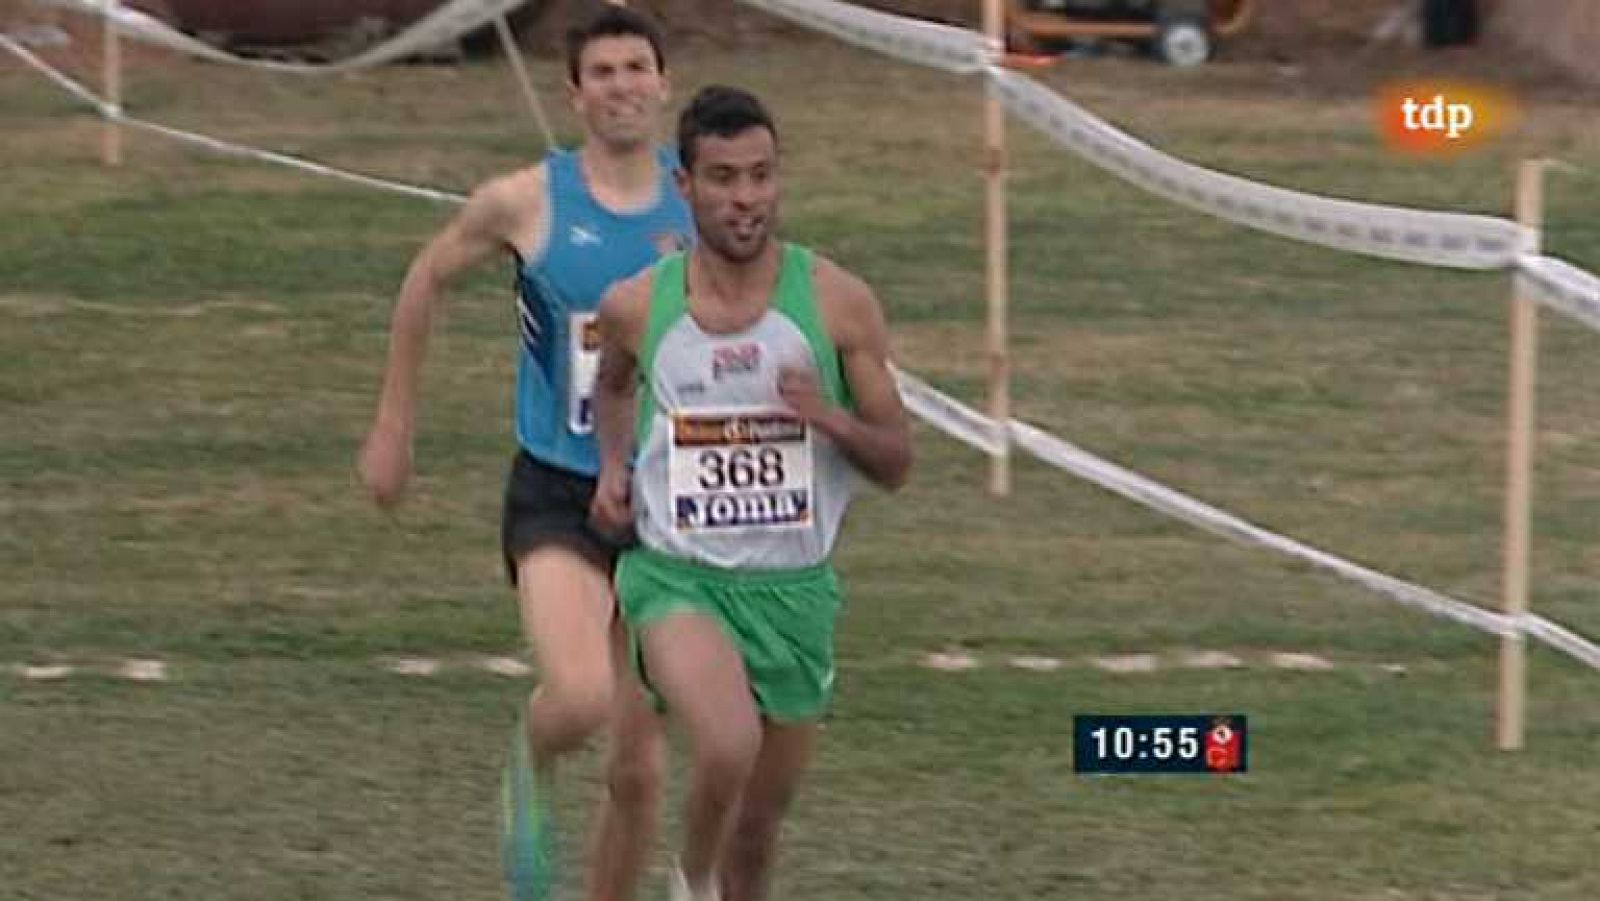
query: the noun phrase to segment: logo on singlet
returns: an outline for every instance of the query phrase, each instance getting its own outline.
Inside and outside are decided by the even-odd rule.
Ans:
[[[714,381],[721,381],[725,376],[753,374],[759,370],[761,358],[761,344],[752,342],[718,347],[713,350],[712,368]]]
[[[596,231],[581,225],[571,225],[569,232],[569,238],[572,245],[577,246],[594,246],[602,243],[602,239]]]

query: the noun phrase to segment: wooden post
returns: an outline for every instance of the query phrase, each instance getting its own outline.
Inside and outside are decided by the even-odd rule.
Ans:
[[[1507,483],[1504,509],[1503,610],[1508,617],[1520,617],[1529,610],[1529,568],[1531,524],[1531,481],[1533,466],[1539,316],[1535,302],[1524,295],[1514,277],[1510,322],[1510,365],[1508,411]],[[1497,746],[1503,750],[1518,750],[1524,745],[1525,725],[1526,669],[1525,638],[1520,632],[1502,637],[1497,712]],[[1515,204],[1517,221],[1533,231],[1534,239],[1530,252],[1539,252],[1543,219],[1543,181],[1545,161],[1523,161],[1517,171]]]
[[[1011,440],[1009,431],[1010,409],[1007,315],[1008,300],[1005,117],[993,81],[986,81],[984,106],[986,209],[985,219],[987,322],[986,344],[988,364],[988,413],[997,425],[997,436],[1001,443],[991,461],[990,491],[994,496],[1003,497],[1009,495],[1011,484],[1010,459]],[[983,22],[994,60],[1001,60],[1004,52],[1004,0],[983,0]]]
[[[532,83],[524,62],[520,48],[504,15],[495,18],[495,26],[503,51],[509,62],[537,126],[544,138],[547,150],[553,150],[556,146],[556,140],[551,126]]]
[[[119,119],[122,108],[122,69],[120,35],[115,25],[115,15],[118,10],[119,0],[106,0],[103,19],[103,75],[105,100],[112,110],[103,127],[102,152],[103,164],[115,167],[122,165],[122,138]]]

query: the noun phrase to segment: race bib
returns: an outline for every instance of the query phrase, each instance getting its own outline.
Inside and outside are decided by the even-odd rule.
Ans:
[[[685,533],[722,533],[800,529],[811,526],[813,514],[813,467],[810,431],[805,422],[787,413],[759,412],[701,413],[675,415],[670,421],[669,488],[676,532]]]
[[[569,320],[569,430],[575,434],[591,434],[594,428],[593,395],[598,369],[600,342],[597,315],[592,313],[573,313]]]

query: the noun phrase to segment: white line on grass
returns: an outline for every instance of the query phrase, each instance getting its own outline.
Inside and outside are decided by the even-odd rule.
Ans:
[[[477,665],[482,670],[499,675],[511,677],[518,677],[530,675],[532,671],[531,667],[520,660],[510,657],[487,657],[478,661]]]
[[[964,652],[935,652],[924,656],[923,665],[932,669],[948,672],[957,672],[970,670],[978,668],[980,664],[977,658]]]
[[[1241,658],[1231,653],[1214,651],[1189,652],[1181,657],[1178,665],[1183,668],[1198,669],[1232,669],[1245,667],[1245,663]]]
[[[1301,652],[1265,652],[1252,655],[1254,663],[1237,653],[1212,650],[1184,650],[1167,652],[1101,656],[1074,659],[1044,655],[1008,655],[992,661],[997,665],[1034,673],[1051,673],[1085,666],[1118,675],[1150,673],[1166,670],[1236,670],[1256,667],[1303,672],[1323,672],[1366,667],[1393,676],[1408,676],[1416,667],[1398,663],[1337,663],[1320,654]],[[375,665],[392,673],[409,677],[430,677],[452,669],[475,671],[508,678],[525,678],[534,675],[534,667],[519,657],[478,655],[454,658],[412,657],[380,658]],[[65,663],[36,665],[24,664],[0,665],[0,673],[8,672],[28,681],[59,681],[78,675],[98,672],[122,679],[144,683],[171,682],[171,665],[165,660],[146,658],[128,658],[114,666],[77,666]],[[923,668],[952,674],[982,669],[985,665],[983,657],[957,647],[923,654],[917,664]]]
[[[116,675],[128,680],[142,682],[163,682],[168,680],[168,666],[165,661],[152,659],[127,659],[116,669]]]
[[[414,676],[431,676],[439,672],[440,666],[439,661],[429,658],[401,658],[390,662],[388,667],[391,671],[401,675]]]
[[[1159,658],[1153,654],[1134,654],[1126,655],[1094,658],[1092,663],[1096,668],[1106,671],[1120,674],[1153,672],[1162,668]]]
[[[1272,653],[1269,657],[1270,664],[1279,669],[1302,671],[1326,671],[1334,669],[1334,665],[1328,660],[1316,654],[1298,653],[1280,653]]]
[[[74,672],[74,667],[61,665],[32,666],[28,665],[17,665],[15,670],[22,678],[37,681],[51,681],[66,678]]]

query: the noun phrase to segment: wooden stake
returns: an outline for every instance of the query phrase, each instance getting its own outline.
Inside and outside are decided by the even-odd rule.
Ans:
[[[1510,366],[1508,412],[1507,486],[1504,499],[1503,610],[1509,617],[1520,617],[1529,610],[1529,562],[1531,538],[1531,480],[1533,467],[1537,361],[1538,313],[1535,303],[1521,292],[1519,280],[1514,279],[1510,321]],[[1497,744],[1502,751],[1522,748],[1525,734],[1526,666],[1524,637],[1520,632],[1502,637],[1497,712]],[[1532,252],[1538,253],[1543,221],[1543,178],[1546,161],[1523,161],[1518,169],[1515,200],[1517,221],[1534,232]]]
[[[1001,443],[991,461],[990,491],[994,496],[1003,497],[1010,493],[1010,407],[1007,309],[1008,303],[1005,116],[992,82],[987,82],[984,104],[986,211],[986,264],[988,391],[988,412],[997,425],[997,437]],[[983,17],[985,32],[998,58],[1004,49],[1004,0],[984,0]]]
[[[115,27],[115,15],[118,10],[119,0],[106,0],[103,22],[103,77],[106,103],[110,105],[113,115],[107,117],[102,133],[102,158],[105,165],[115,167],[122,165],[122,136],[118,119],[122,109],[122,66],[119,30]]]

